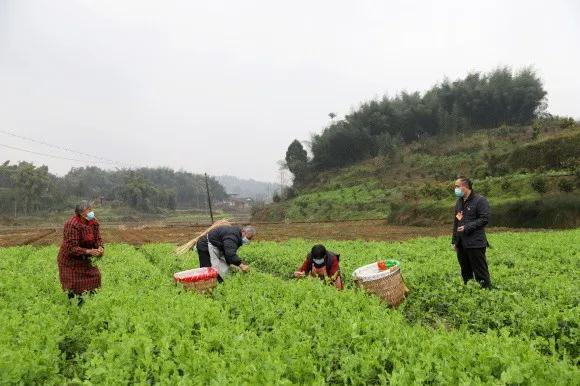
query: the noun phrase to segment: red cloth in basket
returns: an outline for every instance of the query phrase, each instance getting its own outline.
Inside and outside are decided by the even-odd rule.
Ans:
[[[182,283],[188,283],[204,281],[216,279],[219,273],[212,267],[203,267],[199,268],[180,272],[174,273],[174,281]]]

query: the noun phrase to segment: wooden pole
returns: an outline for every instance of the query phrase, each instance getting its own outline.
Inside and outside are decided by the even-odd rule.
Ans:
[[[207,195],[208,203],[210,214],[212,225],[214,221],[214,220],[211,202],[210,194],[209,190],[208,177],[206,172],[205,175],[205,180]]]

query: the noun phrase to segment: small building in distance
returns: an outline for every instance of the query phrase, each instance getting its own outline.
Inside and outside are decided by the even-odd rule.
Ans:
[[[216,206],[220,209],[227,211],[247,211],[251,209],[255,202],[255,200],[251,198],[247,197],[240,197],[236,194],[230,194],[228,198],[222,201],[218,202]]]

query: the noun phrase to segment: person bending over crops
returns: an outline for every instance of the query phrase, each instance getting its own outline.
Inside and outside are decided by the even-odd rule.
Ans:
[[[241,259],[237,253],[238,249],[243,245],[249,244],[256,234],[256,228],[249,226],[241,227],[224,225],[215,228],[199,238],[196,245],[199,258],[200,267],[212,267],[218,271],[219,275],[218,280],[221,282],[230,272],[230,266],[236,266],[243,272],[248,272],[248,266],[242,263]]]
[[[325,246],[321,245],[315,245],[307,256],[301,267],[293,274],[297,278],[303,277],[309,275],[320,278],[321,280],[330,282],[332,284],[339,290],[343,289],[343,284],[340,272],[339,259],[340,255],[326,250]]]
[[[488,244],[485,232],[485,226],[488,224],[490,213],[489,203],[485,197],[475,193],[472,182],[469,178],[459,177],[455,182],[455,196],[458,198],[455,206],[455,214],[452,239],[452,245],[456,252],[461,271],[462,277],[465,285],[471,279],[475,279],[483,288],[491,288],[491,280],[486,259],[486,248]]]
[[[81,201],[75,208],[75,215],[68,219],[64,225],[63,239],[57,259],[59,271],[59,276],[62,288],[68,292],[69,299],[78,298],[78,304],[81,305],[83,301],[82,295],[86,293],[92,293],[101,286],[101,277],[99,269],[93,265],[91,259],[95,257],[101,257],[104,253],[104,245],[100,235],[99,226],[90,204],[86,201]]]

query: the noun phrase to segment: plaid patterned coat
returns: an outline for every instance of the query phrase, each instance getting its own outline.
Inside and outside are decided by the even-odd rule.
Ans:
[[[86,249],[95,249],[100,246],[104,246],[100,235],[98,222],[94,220],[86,222],[80,216],[76,215],[68,220],[64,226],[64,235],[62,244],[59,251],[58,260],[59,273],[61,285],[64,290],[70,291],[78,294],[99,288],[101,283],[101,277],[99,269],[91,264],[90,255],[86,255]]]

